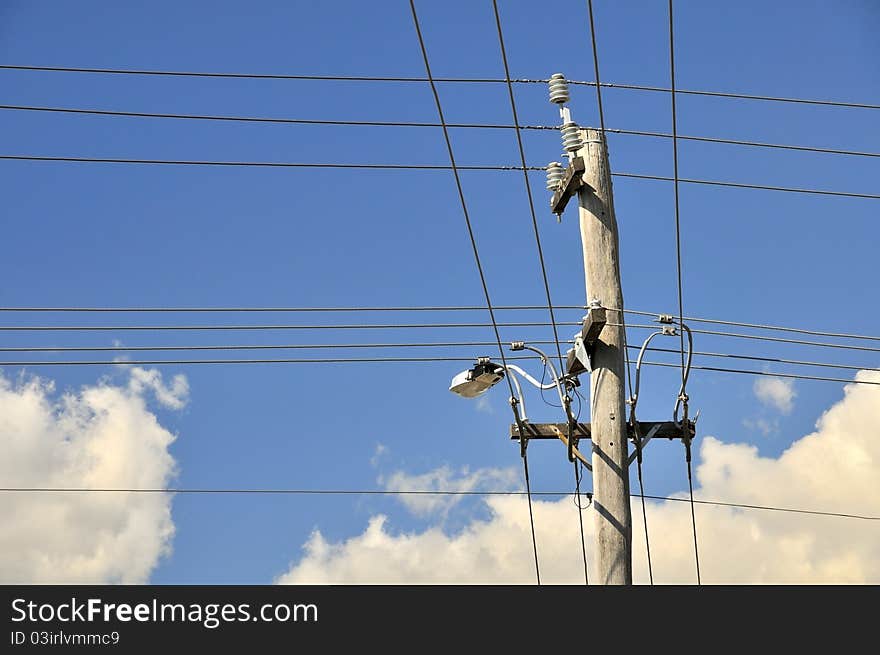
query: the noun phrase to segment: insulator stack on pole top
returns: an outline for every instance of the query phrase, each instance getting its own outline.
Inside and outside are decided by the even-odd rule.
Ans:
[[[560,183],[564,176],[564,170],[562,166],[559,162],[550,162],[546,168],[546,172],[547,176],[546,181],[546,189],[552,192],[557,192]]]
[[[563,146],[566,151],[570,153],[570,157],[582,147],[583,143],[581,137],[581,132],[579,126],[573,122],[568,122],[563,125],[561,129]]]
[[[569,153],[569,160],[573,157],[575,152],[582,147],[579,126],[571,119],[570,110],[566,105],[570,100],[570,95],[568,83],[564,75],[560,73],[554,73],[549,80],[549,101],[558,106],[562,123],[561,131],[564,149]]]
[[[563,74],[557,73],[551,76],[549,80],[549,98],[551,103],[562,105],[567,104],[570,100],[570,96],[568,84]]]

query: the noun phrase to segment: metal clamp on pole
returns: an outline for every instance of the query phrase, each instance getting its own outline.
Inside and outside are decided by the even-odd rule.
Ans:
[[[596,344],[607,321],[606,309],[601,306],[600,300],[593,300],[590,304],[587,314],[583,319],[583,326],[581,331],[574,339],[574,347],[567,352],[566,372],[568,376],[572,376],[592,371],[592,358]]]

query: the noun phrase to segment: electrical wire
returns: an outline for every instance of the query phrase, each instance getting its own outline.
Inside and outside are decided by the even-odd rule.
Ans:
[[[696,329],[692,329],[693,333],[745,339],[802,345],[867,352],[880,352],[880,348],[866,346],[813,341],[807,340],[791,339],[766,335],[748,334],[725,331]],[[644,325],[628,325],[632,329],[656,329],[656,326]]]
[[[653,571],[650,547],[643,480],[642,459],[643,461],[642,437],[636,412],[640,393],[641,372],[644,356],[650,343],[655,337],[663,335],[662,329],[653,332],[646,338],[641,346],[626,346],[629,348],[638,349],[639,353],[636,361],[635,374],[635,393],[631,393],[630,400],[630,417],[629,421],[633,434],[633,439],[636,450],[637,471],[639,486],[639,494],[641,505],[646,546],[647,561],[650,585],[653,586]],[[668,350],[672,353],[677,351]]]
[[[436,312],[459,311],[484,311],[487,307],[478,305],[465,306],[357,306],[345,307],[341,306],[325,307],[254,307],[92,307],[28,306],[16,307],[6,306],[0,307],[0,312],[43,313],[243,313],[339,313],[366,312]],[[684,320],[690,323],[702,323],[734,326],[773,331],[780,331],[820,336],[860,340],[880,341],[880,336],[826,331],[804,328],[724,320],[690,316],[685,316]],[[496,305],[492,307],[497,311],[540,310],[548,309],[547,305]],[[658,317],[661,312],[625,309],[624,314]],[[584,310],[588,308],[584,305],[573,305],[555,304],[554,309],[571,310]],[[615,308],[604,307],[611,311],[619,311]]]
[[[583,523],[583,507],[581,501],[581,475],[580,468],[584,465],[578,460],[573,461],[575,484],[575,491],[576,505],[578,510],[579,530],[582,548],[582,553],[584,572],[585,586],[589,586],[588,562],[587,558],[585,538]]]
[[[880,341],[880,336],[867,335],[822,331],[812,329],[742,322],[713,319],[694,317],[684,317],[686,321],[693,323],[704,323],[734,326],[766,330],[781,331],[811,335],[851,339],[864,340]],[[646,316],[659,316],[658,312],[649,312],[637,310],[626,309],[623,313]],[[580,307],[570,306],[564,306],[568,308],[578,309]]]
[[[695,517],[695,507],[693,493],[692,470],[690,447],[688,439],[686,460],[687,468],[690,507],[692,522],[694,549],[697,586],[701,585],[701,578],[699,557],[698,544],[697,529]]]
[[[683,295],[682,272],[682,257],[680,215],[677,132],[674,42],[672,4],[673,0],[669,0],[668,4],[669,12],[669,36],[671,107],[673,159],[674,207],[677,285],[679,314],[679,324],[683,324]],[[684,388],[686,382],[685,373],[685,359],[684,330],[679,330],[680,341],[682,388]]]
[[[261,344],[150,346],[46,346],[0,347],[0,352],[19,353],[117,352],[242,351],[277,350],[335,350],[358,349],[459,348],[496,346],[495,342],[487,341],[461,341],[457,342],[388,343]],[[880,368],[834,363],[786,359],[775,357],[726,353],[694,351],[695,356],[744,360],[812,367],[822,367],[834,369],[880,371]],[[645,351],[668,353],[679,353],[678,349],[651,347]],[[529,340],[532,345],[554,345],[554,340]],[[547,400],[541,389],[542,397],[545,403],[555,408],[562,407]],[[627,346],[632,350],[640,350],[638,346]],[[546,380],[546,368],[541,383]],[[639,393],[637,383],[634,395]],[[637,365],[637,379],[639,369]]]
[[[679,182],[683,183],[738,188],[743,188],[784,192],[845,197],[871,199],[880,199],[880,195],[874,194],[805,188],[775,186],[712,180],[685,178],[679,177]],[[612,174],[613,176],[640,179],[663,181],[674,181],[673,177],[618,172]]]
[[[795,360],[773,357],[724,353],[695,351],[694,350],[693,355],[697,356],[723,358],[786,364],[804,366],[809,366],[851,370],[864,370],[880,372],[880,369],[863,366],[799,360]],[[656,352],[678,353],[679,349],[672,349],[656,347],[651,347],[646,350]],[[629,346],[630,349],[636,349],[639,347],[633,346]],[[0,347],[0,351],[5,350]]]
[[[477,341],[464,342],[393,343],[355,343],[333,344],[264,344],[242,345],[146,346],[105,346],[45,347],[0,347],[0,352],[107,352],[198,351],[238,351],[261,350],[322,349],[341,349],[422,348],[471,347],[486,347],[495,346],[495,342]],[[529,343],[544,345],[552,345],[554,341],[539,341]],[[851,367],[861,371],[861,367]]]
[[[197,365],[230,364],[329,364],[412,362],[474,362],[475,357],[436,357],[406,357],[322,358],[306,358],[300,359],[288,358],[266,359],[191,359],[129,360],[125,359],[105,360],[27,361],[0,361],[0,367],[63,366],[100,365],[104,366],[127,365]],[[538,360],[538,356],[510,356],[507,360]]]
[[[356,120],[300,119],[277,117],[238,116],[143,112],[77,108],[17,105],[0,105],[0,110],[74,114],[83,115],[148,118],[255,123],[311,125],[346,126],[442,128],[440,123],[409,121],[376,121]],[[474,123],[447,123],[447,128],[466,129],[493,129],[556,130],[557,126],[517,125]]]
[[[426,72],[442,128],[459,198],[466,224],[487,307],[493,326],[502,363],[506,371],[506,360],[492,306],[489,291],[480,259],[478,249],[454,155],[451,141],[438,91],[433,79],[426,47],[419,23],[414,0],[409,1],[415,29]],[[532,542],[534,553],[537,584],[540,585],[540,573],[531,497],[528,493],[528,502]],[[526,491],[530,492],[530,486],[525,442],[521,442],[521,453],[523,462]],[[515,405],[511,404],[521,435],[525,434]],[[510,398],[515,398],[513,386],[509,374],[506,378],[510,393]]]
[[[527,491],[505,490],[394,490],[370,489],[310,489],[276,488],[151,488],[105,487],[97,488],[51,487],[0,487],[0,492],[7,493],[148,493],[211,494],[275,494],[298,495],[367,495],[388,496],[411,495],[447,496],[527,496]],[[693,503],[706,505],[760,511],[771,511],[807,515],[869,521],[880,521],[880,515],[868,515],[851,513],[723,501],[707,499],[695,499]],[[530,491],[531,495],[545,497],[564,497],[572,495],[570,491]],[[672,496],[646,495],[646,499],[674,502],[691,502],[686,498]],[[592,492],[582,492],[587,498],[592,498]],[[637,494],[630,494],[634,499]]]
[[[317,81],[372,82],[419,83],[431,82],[456,83],[503,83],[505,80],[494,78],[435,78],[407,76],[304,75],[252,73],[206,72],[134,69],[122,69],[70,67],[31,66],[17,65],[0,65],[0,69],[27,71],[78,73],[148,76],[190,77],[201,78],[259,79],[280,80]]]
[[[589,507],[592,503],[592,499],[590,496],[590,503],[585,508],[582,503],[581,483],[583,468],[583,462],[573,458],[572,463],[574,468],[575,488],[574,502],[578,510],[579,532],[581,540],[584,570],[585,586],[589,586],[589,581],[588,564],[586,546],[583,522],[583,511]],[[582,401],[584,400],[577,388],[573,386],[572,388],[578,401],[577,411],[574,420],[575,424],[579,423],[582,409]],[[569,426],[569,444],[573,443],[574,437],[571,430],[572,426],[570,421]]]
[[[697,365],[692,365],[691,368],[695,370],[753,375],[804,380],[834,382],[848,384],[880,386],[880,381],[839,378],[806,375],[787,373],[728,368]],[[679,364],[646,361],[643,365],[654,366],[679,368]]]
[[[519,121],[506,50],[497,0],[493,0],[493,8],[509,97],[518,148],[523,171],[524,182],[531,216],[533,229],[546,297],[560,366],[560,370],[564,370],[565,364],[562,354],[550,290],[538,225],[533,197],[530,184],[521,132],[519,128]]]
[[[602,85],[600,79],[600,71],[598,55],[598,47],[595,30],[592,0],[587,1],[592,54],[593,58],[597,104],[602,140],[601,146],[605,151],[609,175],[616,175],[611,171],[605,135],[605,122],[602,98]],[[627,344],[627,335],[625,317],[622,312],[618,312],[622,328],[621,335],[626,366],[626,377],[629,396],[633,396],[631,366]],[[617,264],[617,279],[621,280],[619,258]],[[613,198],[609,197],[608,203],[613,203]]]
[[[95,74],[213,78],[289,80],[304,81],[381,82],[402,83],[425,83],[430,81],[426,77],[403,76],[307,75],[208,72],[155,70],[16,65],[0,65],[0,70],[10,70],[42,72],[86,73]],[[785,97],[714,91],[677,89],[677,94],[762,101],[879,110],[880,105],[865,103],[792,97]],[[619,83],[601,82],[600,86],[604,88],[670,93],[670,89],[662,87]],[[445,77],[447,78],[432,78],[434,83],[482,83],[505,84],[507,80],[498,78],[475,78]],[[548,83],[548,79],[517,79],[512,81],[517,84]],[[568,80],[570,85],[596,86],[597,82]]]
[[[0,160],[12,160],[27,161],[126,164],[231,167],[307,168],[394,170],[453,170],[452,165],[424,164],[393,164],[313,162],[265,162],[189,160],[172,160],[57,156],[12,155],[0,155]],[[522,169],[516,166],[482,165],[456,165],[456,170],[485,171],[517,171]],[[544,170],[539,167],[533,167],[528,170]]]
[[[465,306],[357,306],[345,307],[341,306],[327,307],[255,307],[74,307],[46,306],[0,307],[0,312],[43,313],[205,313],[325,313],[378,312],[417,312],[484,311],[487,307],[478,305]],[[685,316],[684,320],[690,323],[703,323],[743,327],[762,330],[779,331],[847,339],[880,341],[880,336],[826,331],[804,328],[733,321],[689,316]],[[496,305],[492,307],[497,311],[538,310],[547,310],[547,305]],[[657,316],[661,313],[626,308],[623,313],[644,316]],[[587,306],[555,304],[554,309],[571,310],[586,310]],[[604,307],[611,311],[619,311],[615,308]]]
[[[677,134],[676,139],[682,140],[762,148],[769,149],[778,149],[828,154],[833,154],[864,157],[880,157],[880,152],[855,151],[843,149],[784,144],[701,136],[685,135]],[[660,132],[608,128],[606,132],[615,134],[663,138],[673,138],[672,134]],[[533,126],[524,126],[524,129],[546,129],[545,127]]]
[[[0,105],[0,110],[57,113],[102,116],[169,119],[254,123],[370,127],[404,127],[437,128],[442,127],[440,123],[412,121],[371,121],[363,120],[299,119],[279,117],[265,117],[144,112],[78,108],[19,105]],[[682,140],[752,147],[865,157],[880,157],[880,153],[873,152],[789,144],[782,144],[704,136],[684,135],[678,134],[677,139]],[[552,131],[559,130],[559,125],[494,124],[482,123],[447,123],[447,127],[455,129],[494,129]],[[659,138],[673,138],[671,133],[611,128],[606,128],[604,132],[613,134]]]
[[[278,162],[144,159],[98,157],[18,155],[2,154],[0,160],[44,162],[89,163],[150,165],[170,165],[224,167],[293,168],[391,170],[424,170],[429,171],[452,170],[452,166],[435,164],[355,163],[311,162]],[[806,188],[785,187],[733,182],[728,181],[679,178],[679,182],[683,183],[738,188],[868,199],[880,199],[880,195],[874,194]],[[523,166],[487,165],[456,165],[456,171],[523,171]],[[661,181],[675,181],[671,177],[644,174],[613,172],[610,176]],[[540,166],[527,166],[526,171],[545,172],[545,168]]]
[[[200,312],[209,313],[260,312],[278,313],[321,312],[393,312],[426,311],[430,312],[461,311],[486,311],[486,306],[472,305],[470,306],[396,306],[368,307],[364,306],[344,307],[340,306],[330,307],[169,307],[0,307],[0,312],[102,312],[111,313],[118,312],[171,313]],[[544,305],[496,305],[492,307],[497,311],[506,310],[545,310],[549,308]],[[556,305],[556,309],[584,309],[584,305]]]
[[[652,561],[651,556],[645,498],[643,482],[641,438],[639,436],[636,446],[638,450],[637,459],[637,467],[639,487],[639,494],[641,505],[646,546],[647,561],[650,585],[654,586]]]
[[[299,325],[295,324],[249,325],[126,325],[116,326],[100,325],[90,326],[50,325],[0,326],[0,331],[85,331],[83,332],[124,330],[131,331],[197,331],[206,330],[239,331],[280,330],[321,330],[325,329],[338,330],[385,329],[426,329],[512,327],[545,327],[550,325],[546,322],[514,322],[500,323],[493,320],[491,323],[433,323],[411,324],[325,324]],[[576,322],[569,322],[562,325],[581,325]]]

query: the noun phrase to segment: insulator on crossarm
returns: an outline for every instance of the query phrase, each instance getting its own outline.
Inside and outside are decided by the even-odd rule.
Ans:
[[[550,162],[546,168],[547,179],[546,186],[547,190],[555,193],[558,189],[560,183],[564,176],[564,170],[562,166],[559,162]]]
[[[563,74],[559,73],[551,75],[549,82],[549,98],[551,103],[562,105],[570,101],[570,96],[567,82]]]
[[[563,147],[568,152],[573,153],[580,149],[583,145],[581,140],[580,129],[578,125],[572,121],[564,124],[561,128]]]

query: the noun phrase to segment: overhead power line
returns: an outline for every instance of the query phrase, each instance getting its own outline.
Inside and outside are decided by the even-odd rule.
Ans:
[[[721,358],[725,358],[773,363],[813,367],[822,367],[838,369],[880,371],[879,369],[873,367],[810,361],[798,360],[764,356],[697,351],[693,351],[694,356]],[[659,352],[678,353],[679,349],[675,349],[656,347],[651,346],[646,349],[648,351]],[[639,346],[628,346],[629,348],[638,350]],[[1,352],[6,349],[0,349]]]
[[[257,312],[277,313],[346,312],[435,312],[458,311],[486,311],[486,305],[472,305],[468,306],[404,306],[298,307],[130,307],[0,307],[0,312],[98,312],[106,313],[125,312],[160,313],[216,313]],[[545,305],[492,305],[496,311],[521,310],[545,310],[549,308]],[[587,309],[582,305],[557,305],[555,309]],[[645,315],[656,315],[650,312]]]
[[[192,494],[197,495],[220,494],[293,495],[355,496],[472,496],[481,497],[504,496],[526,496],[528,492],[517,490],[419,490],[343,489],[251,488],[157,488],[93,487],[89,488],[71,487],[0,487],[1,493],[118,493],[167,494]],[[870,521],[880,521],[880,516],[758,504],[730,502],[707,499],[694,499],[694,503],[700,504],[742,509],[779,512]],[[551,497],[564,497],[573,495],[571,491],[531,491],[532,496]],[[674,502],[690,502],[687,498],[671,496],[645,495],[646,499]],[[592,492],[581,492],[582,495],[592,498]],[[638,494],[630,494],[632,498]]]
[[[402,363],[425,362],[474,362],[475,357],[438,357],[433,357],[321,358],[296,359],[290,358],[266,359],[197,359],[157,360],[78,360],[56,361],[12,361],[0,362],[0,366],[16,367],[23,366],[83,366],[142,365],[219,365],[226,364],[230,365],[247,364],[342,364],[365,363]],[[506,360],[538,360],[539,356],[510,356]]]
[[[279,117],[265,117],[160,113],[53,107],[13,105],[0,105],[0,109],[38,112],[104,116],[148,118],[232,122],[313,125],[350,126],[401,127],[441,128],[443,124],[434,122],[398,121],[335,120],[325,119],[299,119]],[[486,129],[503,129],[556,130],[557,126],[519,125],[476,123],[447,123],[447,128]]]
[[[441,128],[441,124],[436,122],[345,120],[242,116],[163,113],[19,105],[0,105],[1,110],[121,117],[257,123],[278,124],[342,126]],[[676,139],[682,140],[752,147],[865,157],[880,157],[880,152],[857,151],[844,149],[765,142],[679,134]],[[560,126],[511,124],[469,123],[447,123],[447,127],[458,129],[490,129],[556,131]],[[673,138],[671,133],[611,128],[604,128],[606,133],[657,138]]]
[[[485,311],[486,307],[482,305],[438,306],[354,306],[302,307],[283,306],[271,307],[103,307],[41,306],[0,307],[0,312],[41,313],[221,313],[344,313],[367,312],[438,312]],[[703,323],[733,326],[764,330],[790,332],[818,336],[862,340],[880,341],[880,336],[828,331],[806,328],[725,320],[685,315],[684,320],[693,323]],[[492,305],[495,311],[540,311],[549,309],[546,305]],[[662,313],[631,309],[625,309],[623,313],[644,316],[657,317]],[[587,310],[584,305],[554,304],[554,309],[569,310]]]
[[[676,138],[680,141],[684,140],[689,141],[714,143],[763,148],[768,149],[778,149],[819,153],[867,157],[880,157],[880,152],[857,151],[842,149],[753,141],[701,136],[676,134]],[[671,133],[609,128],[605,131],[614,134],[663,138],[674,138]],[[525,129],[546,129],[545,127],[531,126],[524,126]]]
[[[305,81],[370,82],[405,83],[427,83],[429,78],[414,76],[317,75],[304,75],[257,73],[238,73],[129,69],[17,65],[0,65],[0,69],[39,72],[82,73],[112,75],[155,76],[207,78],[251,79]],[[677,94],[723,98],[863,109],[880,109],[879,104],[832,100],[815,99],[687,89],[676,89]],[[501,78],[442,77],[432,79],[436,83],[471,83],[506,84],[506,80]],[[656,86],[603,82],[599,85],[604,88],[669,93],[672,89]],[[512,83],[521,84],[548,83],[548,79],[514,79]],[[594,81],[569,80],[569,85],[596,86]]]
[[[358,169],[389,170],[453,170],[452,165],[432,164],[302,162],[277,162],[149,159],[111,158],[60,156],[11,155],[0,155],[0,160],[9,160],[43,162],[90,163],[119,164],[236,167]],[[775,186],[723,181],[686,178],[677,178],[682,183],[797,193],[871,199],[880,199],[880,195],[819,189]],[[521,166],[485,165],[464,165],[456,164],[455,171],[521,171],[525,169]],[[673,177],[644,174],[613,172],[611,176],[639,179],[674,182]],[[545,167],[529,166],[524,170],[545,172]]]
[[[440,121],[443,126],[443,134],[461,206],[475,261],[490,318],[492,322],[502,364],[506,368],[506,359],[492,305],[487,283],[480,258],[476,241],[455,158],[451,140],[446,124],[439,93],[432,76],[426,45],[421,30],[414,0],[409,0],[412,17],[426,73]],[[531,496],[527,456],[523,451],[524,476],[527,494],[537,585],[541,584]],[[507,374],[506,379],[511,398],[515,397],[511,376]],[[514,413],[519,424],[518,414]]]
[[[762,324],[686,316],[684,320],[694,323],[703,323],[733,326],[772,331],[780,331],[818,336],[863,340],[880,341],[880,336],[824,331],[814,329],[766,324]],[[649,312],[638,310],[625,309],[623,313],[645,316],[659,316],[658,312]],[[568,308],[579,308],[572,306],[564,306]]]
[[[494,322],[488,323],[432,323],[410,324],[334,324],[308,325],[286,324],[264,325],[159,325],[83,326],[58,325],[0,326],[0,332],[7,331],[160,331],[196,331],[207,330],[211,331],[224,330],[236,331],[283,330],[349,330],[372,329],[426,329],[514,327],[546,327],[551,325],[547,322]],[[582,325],[578,322],[569,322],[560,324],[571,326]]]
[[[534,201],[529,179],[523,142],[519,126],[519,121],[514,91],[510,72],[500,16],[497,1],[493,0],[493,7],[498,37],[511,109],[513,122],[516,127],[516,135],[519,154],[523,172],[524,181],[539,261],[555,342],[557,353],[561,368],[564,368],[564,364],[552,300],[539,230]]]
[[[352,343],[296,344],[247,344],[128,346],[46,346],[0,347],[0,352],[15,353],[127,352],[169,352],[214,351],[305,350],[391,349],[430,348],[483,348],[496,346],[496,342],[486,341],[453,341],[447,342]],[[835,369],[880,371],[880,369],[867,366],[811,361],[797,360],[766,356],[697,351],[692,355],[701,357],[724,358],[811,367],[822,367]],[[645,350],[649,352],[678,353],[678,349],[665,348],[652,346]],[[555,340],[528,340],[530,345],[555,345]],[[626,346],[631,349],[639,351],[640,346]],[[565,345],[570,345],[572,340],[567,340]]]
[[[396,348],[435,348],[458,347],[494,347],[497,343],[484,341],[465,341],[459,342],[397,343],[356,343],[334,344],[263,344],[241,345],[149,346],[86,346],[64,347],[0,347],[0,352],[138,352],[185,351],[235,351],[313,349],[329,349],[334,350],[351,349]],[[530,345],[553,345],[555,341],[529,340]]]
[[[811,346],[845,350],[850,350],[866,352],[880,352],[880,348],[857,345],[844,344],[785,338],[766,335],[737,333],[717,330],[709,330],[690,328],[693,333],[744,339]],[[649,325],[628,325],[633,329],[649,329],[654,330],[658,327]]]
[[[774,377],[819,381],[833,382],[849,384],[880,386],[880,381],[863,380],[805,375],[777,372],[736,369],[697,365],[692,365],[690,369],[719,372]],[[679,365],[665,362],[655,362],[645,361],[643,365],[666,367],[679,368]]]
[[[775,186],[725,181],[684,178],[679,177],[678,181],[682,183],[763,190],[793,193],[835,196],[870,199],[880,199],[880,195],[854,192],[849,192],[809,188]],[[674,177],[629,173],[619,173],[612,173],[612,176],[640,179],[674,182]]]
[[[0,155],[0,159],[26,161],[124,164],[232,167],[306,168],[401,170],[453,170],[451,165],[427,164],[363,163],[351,162],[347,163],[325,162],[288,162],[185,160],[145,159],[115,158],[14,155]],[[456,165],[457,170],[508,171],[519,171],[522,167],[495,165]],[[533,167],[528,170],[544,170],[539,167]]]

